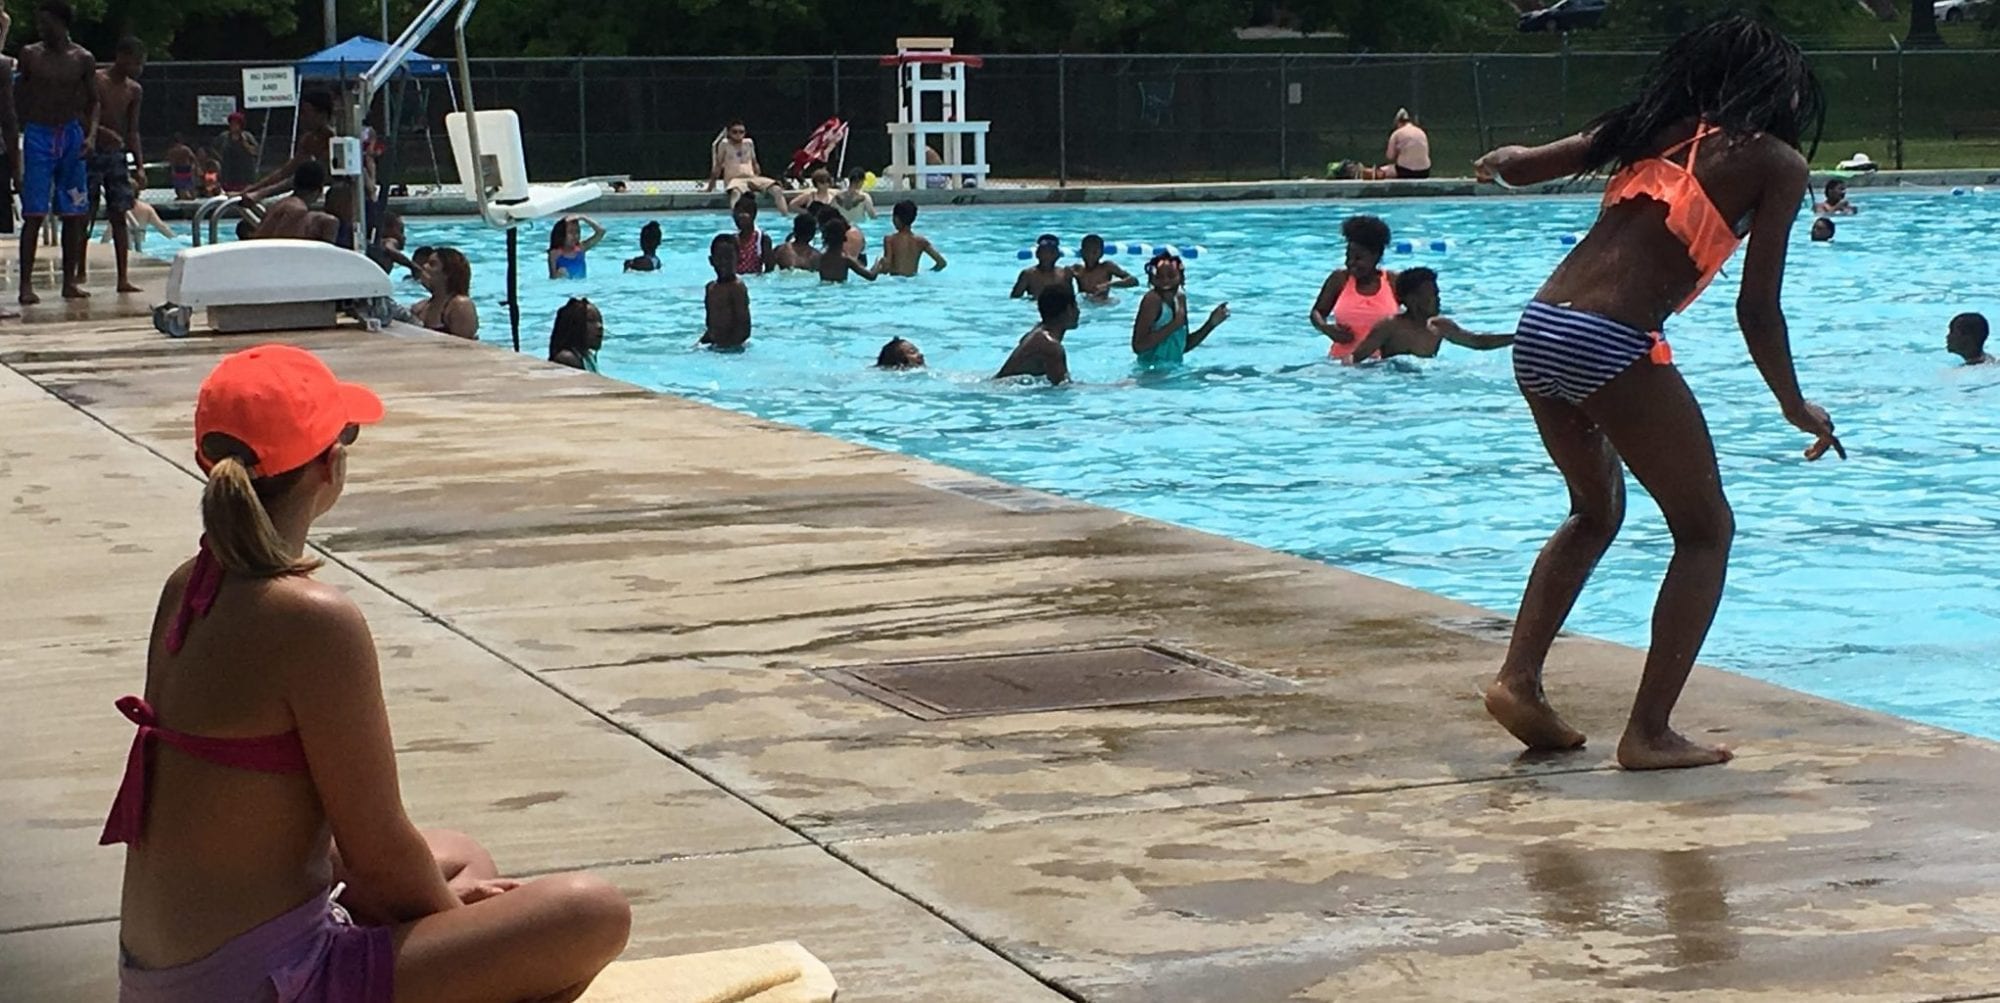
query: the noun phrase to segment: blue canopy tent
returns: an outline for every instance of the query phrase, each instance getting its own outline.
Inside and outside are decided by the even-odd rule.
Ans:
[[[305,57],[294,64],[299,79],[354,79],[373,66],[391,48],[387,43],[365,36],[357,35],[326,49]],[[450,79],[450,67],[444,62],[414,53],[398,72],[398,76]]]
[[[335,80],[343,82],[357,79],[392,48],[388,43],[362,35],[358,35],[296,61],[294,67],[301,86],[308,80]],[[393,78],[405,84],[413,80],[443,80],[455,110],[457,101],[450,64],[413,52]],[[441,169],[438,161],[425,92],[420,91],[416,107],[433,166],[434,179],[441,185]],[[386,130],[392,140],[397,134],[398,117],[392,113],[386,117]]]

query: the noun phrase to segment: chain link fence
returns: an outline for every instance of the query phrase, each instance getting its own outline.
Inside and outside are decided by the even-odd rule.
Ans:
[[[1555,139],[1628,95],[1649,53],[1329,55],[1096,55],[992,56],[969,76],[968,115],[992,121],[990,155],[996,177],[1056,181],[1258,180],[1323,176],[1334,160],[1380,161],[1395,110],[1407,106],[1429,132],[1440,174],[1452,174],[1493,144]],[[885,124],[896,116],[896,73],[873,57],[482,59],[471,64],[478,106],[515,109],[522,118],[529,160],[539,178],[556,179],[619,173],[650,180],[704,177],[711,142],[730,118],[748,121],[767,173],[779,172],[813,128],[835,114],[852,124],[848,166],[879,170],[890,160]],[[1818,53],[1812,58],[1829,96],[1821,165],[1862,150],[1888,167],[2000,166],[2000,51],[1891,51]],[[214,145],[222,130],[197,123],[197,97],[240,94],[242,63],[167,63],[147,67],[143,130],[155,157],[176,134],[200,148]],[[456,181],[442,124],[454,97],[443,79],[394,85],[395,178],[410,184]],[[292,116],[251,114],[252,132],[268,131],[263,167],[282,161]]]

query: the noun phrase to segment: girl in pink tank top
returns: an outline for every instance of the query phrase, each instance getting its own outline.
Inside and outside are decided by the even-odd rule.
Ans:
[[[1309,316],[1315,328],[1330,339],[1329,357],[1352,363],[1352,351],[1379,323],[1397,315],[1401,309],[1393,290],[1394,275],[1378,267],[1390,241],[1391,232],[1385,222],[1372,216],[1353,216],[1342,224],[1342,232],[1346,242],[1345,267],[1336,270],[1327,278]],[[1373,286],[1372,291],[1365,291],[1363,286]]]

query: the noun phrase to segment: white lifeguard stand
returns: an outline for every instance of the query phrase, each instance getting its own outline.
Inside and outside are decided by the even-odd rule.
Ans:
[[[990,122],[965,120],[967,71],[984,65],[980,57],[954,54],[952,37],[905,37],[896,39],[897,54],[883,57],[880,63],[898,69],[898,120],[887,125],[892,147],[892,161],[884,175],[894,187],[924,188],[929,177],[943,177],[945,187],[984,186],[990,172],[987,157],[987,136]],[[935,137],[939,163],[928,163],[926,153]]]

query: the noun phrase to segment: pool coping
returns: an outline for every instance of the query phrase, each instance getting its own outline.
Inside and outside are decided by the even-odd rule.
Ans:
[[[1602,178],[1560,182],[1510,189],[1480,184],[1468,177],[1394,181],[1347,181],[1304,179],[1170,183],[1078,183],[1065,186],[1006,182],[980,189],[873,191],[879,203],[907,198],[921,206],[1216,203],[1285,200],[1331,200],[1445,197],[1539,196],[1591,194],[1603,190]],[[626,193],[608,194],[579,208],[586,212],[640,212],[727,211],[731,199],[726,194],[676,190],[646,191],[647,187],[669,182],[634,181]],[[2000,168],[1886,171],[1858,174],[1814,172],[1815,187],[1834,177],[1843,177],[1855,188],[1933,188],[2000,186]],[[392,198],[390,207],[406,216],[471,216],[469,205],[456,193]],[[188,219],[198,202],[159,203],[163,217]]]
[[[1724,768],[1639,777],[1608,769],[1606,751],[1527,757],[1482,717],[1475,695],[1502,645],[1453,624],[1484,611],[1325,565],[1084,503],[1009,507],[960,489],[968,474],[427,332],[344,330],[284,334],[385,395],[391,416],[358,446],[349,495],[315,534],[330,579],[363,605],[380,640],[408,802],[422,819],[470,827],[512,867],[602,870],[638,903],[632,957],[796,938],[831,964],[851,998],[881,1000],[1459,999],[1534,991],[1544,1000],[1938,1000],[2000,990],[2000,865],[1990,851],[2000,747],[1708,668],[1697,669],[1680,721],[1730,732],[1744,756]],[[0,773],[0,856],[18,864],[0,890],[0,947],[36,998],[103,998],[111,977],[117,871],[89,839],[130,741],[108,700],[130,686],[157,577],[190,547],[195,475],[185,454],[190,394],[214,358],[248,340],[153,336],[138,298],[45,304],[0,330],[0,409],[19,433],[0,457],[14,499],[0,514],[13,603],[0,610],[0,677],[19,697],[0,706],[23,754]],[[1288,692],[1190,703],[922,723],[818,677],[816,669],[886,660],[1110,641],[1152,637],[1289,681]],[[1551,652],[1552,687],[1576,721],[1615,732],[1637,673],[1631,648],[1571,637]],[[163,268],[147,262],[139,280],[157,295]]]

